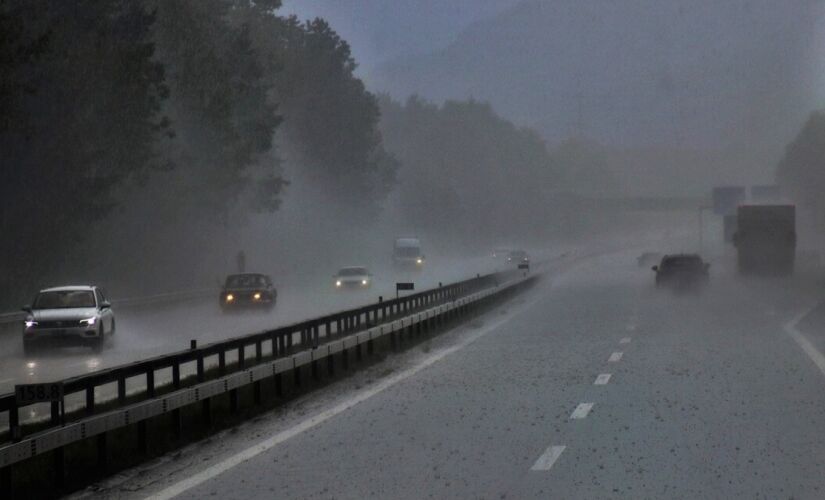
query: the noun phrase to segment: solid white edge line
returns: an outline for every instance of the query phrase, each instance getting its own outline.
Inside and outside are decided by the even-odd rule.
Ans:
[[[784,325],[783,327],[786,332],[802,349],[808,357],[812,360],[825,377],[825,356],[795,327],[798,323],[818,306],[818,304],[800,313]]]
[[[551,445],[536,461],[530,470],[533,471],[546,471],[550,469],[558,459],[567,446],[564,445]]]
[[[608,360],[608,362],[617,362],[621,360],[624,352],[620,352],[616,351],[618,352],[613,352],[610,356]]]
[[[245,462],[347,410],[427,368],[447,356],[465,347],[486,334],[512,319],[515,313],[482,329],[455,345],[434,353],[424,359],[417,365],[389,377],[379,382],[373,387],[363,391],[344,401],[290,428],[280,432],[260,443],[248,448],[182,480],[146,497],[147,500],[166,500],[171,499]],[[536,299],[519,308],[519,313],[536,303]]]
[[[602,373],[604,374],[599,374],[594,382],[594,385],[607,385],[611,377],[611,374],[607,373]]]
[[[582,419],[586,418],[594,405],[594,403],[580,403],[574,410],[569,419]]]

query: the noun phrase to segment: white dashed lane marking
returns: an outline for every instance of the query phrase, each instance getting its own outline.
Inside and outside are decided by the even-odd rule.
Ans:
[[[594,405],[594,403],[580,403],[575,409],[571,415],[570,419],[582,419],[586,418]]]
[[[548,448],[538,459],[530,469],[532,471],[546,471],[550,469],[558,459],[562,453],[567,447],[563,445],[553,445]]]
[[[620,352],[613,352],[610,356],[608,360],[610,362],[616,362],[620,361],[624,353]]]
[[[619,343],[622,344],[627,344],[631,342],[631,338],[629,337],[625,337],[621,339]]]
[[[611,374],[599,374],[594,382],[594,385],[606,385],[609,381],[611,377]]]

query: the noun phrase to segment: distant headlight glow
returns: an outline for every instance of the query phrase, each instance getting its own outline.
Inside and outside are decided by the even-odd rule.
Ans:
[[[261,294],[260,292],[256,292],[255,294],[254,292],[253,299],[256,300],[260,300],[261,298]]]
[[[423,259],[421,258],[417,258],[416,261],[417,264],[421,264],[423,263]]]
[[[342,284],[341,280],[337,280],[335,284],[338,287],[340,287]]]
[[[81,319],[79,322],[81,325],[92,326],[95,324],[97,318],[95,317],[89,317],[91,318]]]
[[[31,320],[26,320],[25,323],[26,328],[31,328],[38,325],[39,324],[35,321]]]
[[[234,295],[232,294],[227,294],[225,298],[226,302],[230,302],[234,301]]]
[[[361,281],[362,285],[367,285],[368,281],[369,280],[364,279]]]

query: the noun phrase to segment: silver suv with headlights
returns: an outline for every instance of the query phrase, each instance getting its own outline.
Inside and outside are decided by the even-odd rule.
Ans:
[[[35,346],[48,343],[53,344],[85,345],[93,347],[98,352],[102,350],[107,336],[115,334],[115,318],[110,304],[106,299],[101,289],[95,286],[68,286],[41,290],[30,305],[23,308],[27,315],[23,327],[23,346],[26,353],[30,353]]]

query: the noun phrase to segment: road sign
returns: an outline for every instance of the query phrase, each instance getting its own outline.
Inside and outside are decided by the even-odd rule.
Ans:
[[[18,407],[27,404],[45,402],[62,401],[64,393],[63,383],[59,382],[53,383],[27,384],[15,385],[15,397]]]
[[[399,282],[397,283],[396,284],[396,295],[398,298],[398,292],[404,290],[414,290],[414,283],[410,282]]]
[[[713,212],[717,215],[734,215],[738,206],[746,200],[746,189],[742,186],[723,186],[714,188],[712,193],[713,203]]]

